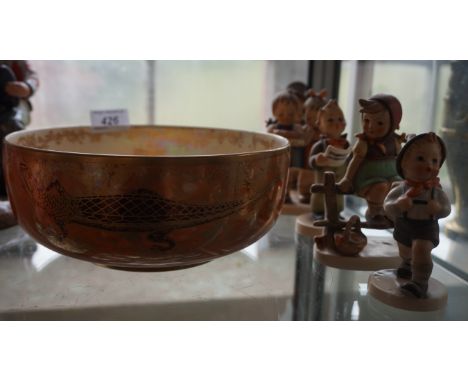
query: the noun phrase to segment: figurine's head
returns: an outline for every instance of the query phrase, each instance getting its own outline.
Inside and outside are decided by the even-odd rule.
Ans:
[[[433,133],[424,133],[415,136],[406,143],[400,152],[397,158],[396,163],[398,174],[403,178],[409,180],[421,182],[429,180],[437,176],[440,168],[445,160],[446,154],[445,144],[440,137]]]
[[[276,96],[273,102],[272,107],[272,111],[274,116],[279,124],[286,125],[292,125],[297,123],[297,119],[301,112],[301,103],[299,99],[293,94],[289,92],[283,92]]]
[[[364,133],[368,138],[375,139],[383,138],[388,134],[398,129],[402,116],[402,108],[398,99],[392,95],[382,94],[377,94],[366,100],[360,98],[359,103],[361,107],[362,119],[362,124]]]
[[[318,113],[318,117],[317,122],[320,132],[330,138],[337,139],[341,136],[346,126],[346,124],[343,113],[341,109],[337,104],[336,100],[329,100],[326,105],[321,108]]]
[[[326,103],[325,98],[328,92],[324,89],[317,93],[312,89],[307,92],[307,98],[304,104],[304,119],[306,124],[310,127],[316,126],[317,120],[318,112]]]

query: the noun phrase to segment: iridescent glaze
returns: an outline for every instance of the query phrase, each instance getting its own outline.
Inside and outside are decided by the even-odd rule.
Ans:
[[[274,135],[219,129],[148,126],[135,126],[122,130],[97,132],[84,127],[24,131],[7,136],[5,143],[5,170],[11,204],[20,225],[40,243],[62,254],[110,267],[129,270],[154,271],[176,269],[198,265],[243,248],[258,239],[272,227],[283,204],[289,160],[289,147],[286,139]]]

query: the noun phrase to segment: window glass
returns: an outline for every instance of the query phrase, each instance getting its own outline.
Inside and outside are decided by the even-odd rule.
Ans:
[[[130,124],[162,124],[227,128],[257,131],[265,131],[265,120],[271,117],[271,103],[277,88],[294,81],[307,81],[307,61],[30,61],[31,68],[37,72],[40,83],[39,89],[31,100],[34,109],[31,115],[31,128],[61,126],[90,125],[90,110],[120,109],[128,109]]]
[[[155,65],[155,120],[157,124],[216,127],[260,131],[264,131],[264,104],[266,100],[266,61],[157,61]]]
[[[340,78],[338,93],[338,102],[342,110],[346,113],[351,106],[349,101],[351,74],[351,65],[350,61],[344,61],[341,63]],[[349,116],[345,116],[347,120],[349,126]]]
[[[431,61],[422,62],[416,61],[375,61],[372,88],[371,94],[382,93],[387,93],[395,95],[400,101],[403,107],[403,116],[400,128],[402,132],[411,133],[416,133],[430,130],[429,122],[427,118],[429,111],[427,108],[431,90]]]
[[[90,110],[95,110],[127,108],[131,123],[138,124],[147,123],[147,63],[143,61],[30,61],[31,68],[37,72],[40,84],[37,92],[32,98],[33,110],[31,114],[31,127],[43,127],[85,125],[90,125]]]
[[[434,122],[435,130],[438,132],[443,125],[443,117],[445,105],[445,100],[447,96],[449,80],[451,74],[450,65],[447,61],[439,64],[439,68],[436,98],[437,97],[436,105],[436,109]]]

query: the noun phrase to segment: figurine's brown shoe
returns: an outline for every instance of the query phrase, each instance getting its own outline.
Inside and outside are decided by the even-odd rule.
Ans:
[[[411,263],[407,261],[402,261],[400,265],[397,269],[396,271],[396,275],[399,279],[400,278],[411,280],[412,276]]]
[[[428,283],[423,284],[413,281],[409,281],[409,282],[401,286],[401,289],[403,293],[417,298],[426,298],[427,296]]]
[[[407,280],[411,279],[412,275],[412,270],[406,267],[400,267],[396,270],[396,274],[398,278],[409,279]]]

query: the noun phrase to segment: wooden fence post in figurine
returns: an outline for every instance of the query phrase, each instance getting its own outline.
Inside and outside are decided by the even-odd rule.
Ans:
[[[383,208],[383,202],[390,189],[392,182],[399,179],[396,169],[395,160],[401,148],[401,144],[405,139],[405,135],[399,135],[395,133],[399,126],[402,116],[402,108],[398,99],[392,95],[382,94],[377,94],[366,100],[360,98],[359,103],[361,107],[363,132],[357,135],[358,140],[353,148],[353,154],[344,176],[338,185],[340,190],[344,193],[353,193],[367,200],[368,207],[366,213],[366,220],[376,228],[386,227],[390,225]]]
[[[398,251],[391,238],[385,237],[366,237],[360,228],[368,228],[367,222],[362,223],[357,215],[352,216],[347,221],[340,219],[337,200],[338,191],[335,180],[335,173],[331,171],[326,171],[323,177],[323,184],[314,184],[311,188],[313,193],[323,193],[325,203],[324,220],[314,220],[307,233],[304,224],[300,230],[298,222],[302,215],[296,220],[296,231],[309,236],[314,236],[315,243],[313,251],[314,258],[323,265],[341,269],[366,270],[376,270],[391,267],[396,267],[399,263]]]
[[[382,282],[386,277],[392,279],[392,286],[399,285],[400,291],[390,290],[386,291],[388,299],[393,296],[393,300],[386,301],[391,305],[399,307],[405,302],[410,305],[402,308],[418,310],[435,310],[445,305],[447,296],[445,287],[437,281],[430,278],[433,266],[431,252],[439,243],[439,230],[438,219],[448,216],[451,209],[450,201],[442,189],[437,176],[446,156],[446,148],[440,137],[433,133],[424,133],[416,136],[408,141],[399,154],[396,163],[398,173],[405,180],[395,183],[385,200],[384,205],[387,216],[393,220],[395,227],[393,235],[398,244],[399,254],[401,258],[401,265],[395,270],[386,270],[370,277],[370,290],[379,298],[385,300],[385,296],[382,297],[383,286]],[[424,301],[414,303],[415,299]]]
[[[304,123],[303,127],[304,133],[308,138],[308,143],[305,149],[305,158],[304,156],[305,167],[299,174],[297,184],[298,200],[302,203],[309,204],[311,195],[310,190],[311,185],[314,183],[314,174],[310,166],[309,161],[310,153],[314,144],[320,139],[320,132],[317,123],[317,118],[319,111],[326,103],[326,99],[327,91],[324,89],[317,93],[312,89],[306,92],[307,97],[304,103]]]

